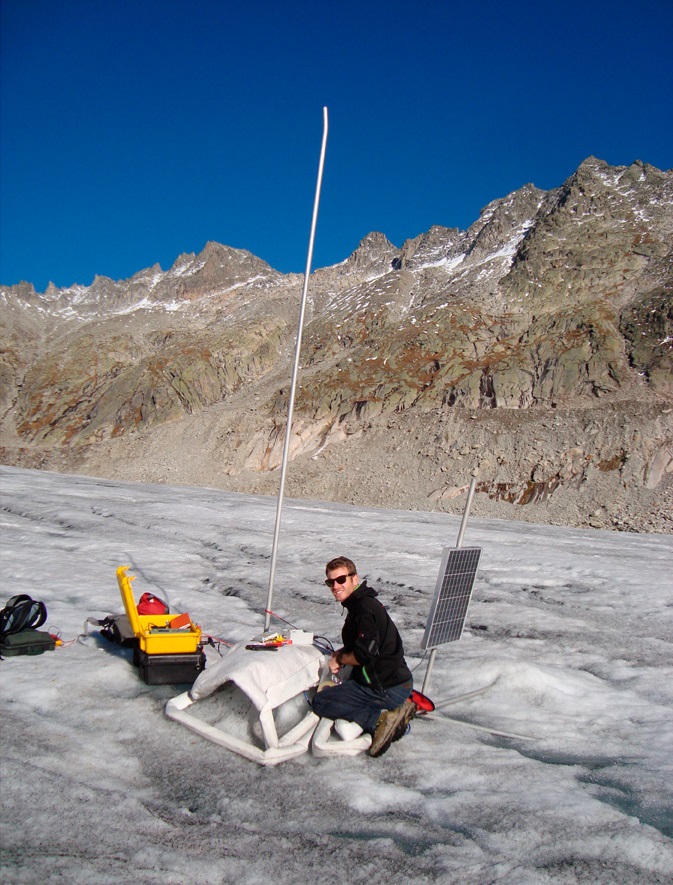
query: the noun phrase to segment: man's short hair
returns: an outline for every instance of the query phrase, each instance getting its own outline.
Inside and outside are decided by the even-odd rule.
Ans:
[[[326,566],[326,574],[339,568],[346,568],[347,572],[352,575],[357,574],[356,566],[352,560],[344,556],[339,556],[329,561]]]

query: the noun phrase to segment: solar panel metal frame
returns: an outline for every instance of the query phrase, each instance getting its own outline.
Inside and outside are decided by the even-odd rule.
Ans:
[[[422,649],[432,649],[446,643],[456,641],[461,638],[472,594],[482,548],[476,547],[462,547],[454,548],[446,547],[444,549],[432,603],[421,646]]]

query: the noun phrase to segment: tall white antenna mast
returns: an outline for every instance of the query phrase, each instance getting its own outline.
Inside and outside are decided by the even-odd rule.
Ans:
[[[285,481],[291,436],[291,429],[294,405],[296,382],[298,373],[304,318],[312,260],[325,156],[328,131],[328,109],[323,107],[323,133],[319,165],[307,259],[298,325],[294,363],[291,384],[285,438],[283,451],[279,491],[273,540],[265,618],[265,631],[269,629],[273,594],[279,536],[281,523]]]

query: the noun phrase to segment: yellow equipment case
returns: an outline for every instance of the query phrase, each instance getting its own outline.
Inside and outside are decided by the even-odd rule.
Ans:
[[[139,615],[132,591],[132,582],[136,577],[127,573],[128,566],[119,566],[116,573],[119,587],[125,611],[138,644],[134,651],[134,663],[139,669],[140,676],[146,684],[192,683],[200,671],[205,668],[206,661],[201,642],[201,628],[193,623],[188,615],[164,614]]]

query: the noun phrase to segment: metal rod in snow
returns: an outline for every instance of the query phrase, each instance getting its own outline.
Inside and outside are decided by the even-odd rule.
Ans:
[[[431,674],[434,667],[435,660],[437,652],[437,648],[436,647],[431,650],[430,655],[421,690],[422,694],[426,694],[427,692]]]
[[[268,630],[270,623],[279,535],[281,523],[285,481],[291,436],[291,431],[297,375],[298,375],[302,335],[309,280],[311,268],[325,156],[328,131],[328,112],[326,107],[323,107],[323,134],[313,212],[299,318],[293,370],[290,391],[285,437],[282,460],[279,492],[278,496],[273,540],[264,629]]]
[[[461,548],[471,506],[474,496],[476,487],[477,475],[476,469],[472,474],[468,495],[462,518],[461,524],[456,544],[456,548]]]

